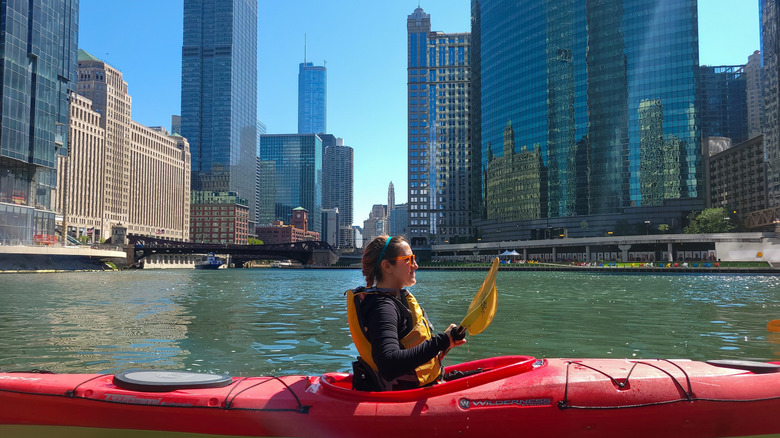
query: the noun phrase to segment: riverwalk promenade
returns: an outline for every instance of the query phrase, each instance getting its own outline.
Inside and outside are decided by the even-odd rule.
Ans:
[[[441,245],[433,245],[430,250],[431,260],[435,262],[459,262],[486,261],[496,256],[509,261],[565,262],[584,263],[592,267],[609,263],[654,263],[657,269],[660,262],[678,264],[678,269],[684,262],[690,265],[694,263],[743,262],[764,262],[773,267],[780,267],[780,238],[776,232],[753,232],[745,233],[689,234],[611,236],[534,240],[485,242]]]
[[[780,275],[780,267],[774,267],[768,263],[762,262],[685,263],[595,263],[591,264],[573,263],[511,263],[501,264],[499,269],[503,271],[557,271],[603,273],[652,273],[675,274],[773,274]],[[474,265],[468,264],[433,264],[421,266],[420,270],[486,271],[490,268],[489,264]]]
[[[0,272],[39,272],[85,270],[100,270],[126,267],[127,256],[125,250],[118,246],[55,246],[48,246],[0,245]]]

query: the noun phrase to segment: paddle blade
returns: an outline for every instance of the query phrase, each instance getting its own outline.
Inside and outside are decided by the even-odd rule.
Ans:
[[[475,308],[481,305],[491,291],[492,287],[495,283],[499,264],[499,260],[496,256],[493,261],[490,269],[480,288],[475,295],[470,304],[467,311],[467,314],[471,313]]]
[[[480,333],[489,326],[495,314],[497,306],[497,291],[495,283],[499,264],[499,259],[495,258],[489,271],[479,290],[476,294],[469,306],[466,316],[463,320],[460,325],[468,330],[469,334],[472,335]]]
[[[780,319],[775,319],[777,320],[772,320],[768,322],[766,327],[769,332],[778,333],[780,333]]]
[[[482,305],[467,315],[462,324],[462,326],[466,328],[469,334],[473,336],[482,332],[489,326],[492,321],[497,309],[497,289],[494,283],[490,295],[489,293]]]

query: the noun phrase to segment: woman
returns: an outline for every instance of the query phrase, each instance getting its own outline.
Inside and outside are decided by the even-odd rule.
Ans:
[[[382,390],[410,389],[437,383],[443,372],[439,357],[454,346],[465,344],[464,339],[453,340],[454,323],[443,333],[435,335],[426,315],[412,294],[405,289],[416,283],[415,272],[418,267],[413,253],[407,241],[402,237],[378,236],[366,247],[362,260],[362,271],[366,280],[366,286],[347,291],[347,306],[350,332],[360,355],[355,365],[355,389]]]

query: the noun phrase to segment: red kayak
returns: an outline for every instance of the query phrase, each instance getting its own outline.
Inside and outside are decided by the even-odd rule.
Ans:
[[[389,437],[410,436],[443,437],[542,436],[546,438],[579,436],[610,437],[726,437],[780,434],[780,364],[729,360],[725,361],[585,359],[538,359],[526,356],[508,356],[474,361],[450,367],[445,371],[477,372],[462,378],[415,390],[376,393],[351,390],[351,374],[331,373],[318,376],[253,377],[243,378],[163,371],[131,371],[117,375],[73,374],[0,373],[0,437],[59,436],[141,436],[181,435],[180,432],[230,436],[292,437]]]

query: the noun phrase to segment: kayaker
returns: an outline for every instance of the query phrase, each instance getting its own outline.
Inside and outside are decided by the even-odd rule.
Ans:
[[[360,356],[354,366],[353,386],[357,389],[380,391],[410,389],[433,384],[440,380],[443,371],[440,361],[440,355],[455,346],[462,345],[466,340],[454,340],[451,334],[457,327],[452,323],[444,333],[436,334],[425,313],[414,297],[406,288],[416,284],[415,273],[418,267],[410,245],[402,236],[379,236],[367,245],[362,258],[362,272],[366,280],[366,286],[347,291],[347,307],[350,331]]]

